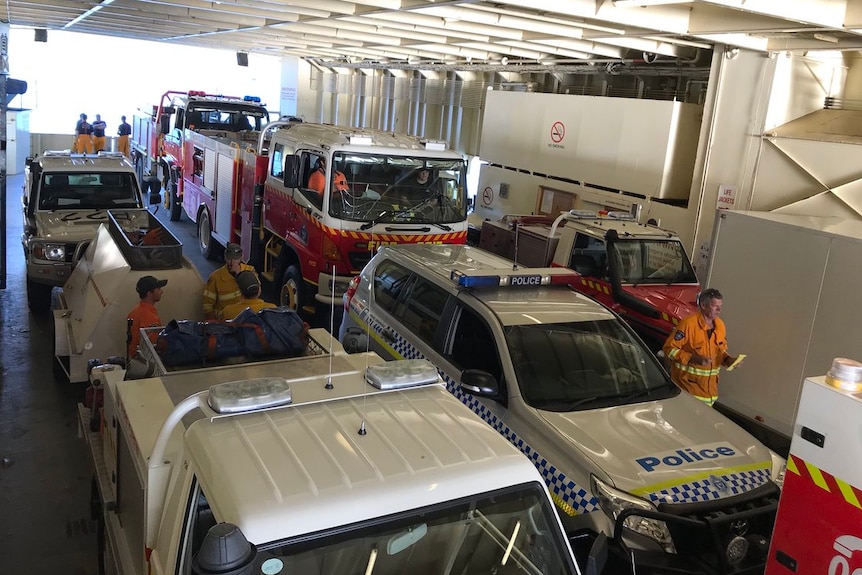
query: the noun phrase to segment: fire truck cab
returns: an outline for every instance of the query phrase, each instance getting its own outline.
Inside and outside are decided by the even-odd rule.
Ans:
[[[440,142],[389,132],[292,121],[279,122],[268,143],[269,159],[261,196],[260,223],[264,239],[257,261],[254,252],[254,240],[250,240],[252,260],[257,262],[262,276],[278,286],[280,304],[312,312],[319,306],[328,310],[342,307],[340,299],[350,281],[366,265],[379,245],[406,243],[465,243],[467,225],[466,164],[463,157]]]
[[[134,119],[132,129],[132,155],[139,178],[153,192],[158,193],[162,187],[167,191],[164,202],[173,222],[181,217],[185,184],[196,174],[202,179],[205,145],[193,146],[193,140],[210,138],[238,148],[245,142],[250,146],[256,145],[258,132],[269,122],[269,114],[259,97],[253,96],[238,97],[208,94],[202,91],[167,91],[162,95],[158,106],[153,106],[151,113],[137,114]],[[190,211],[186,205],[186,212],[192,220],[196,221],[197,212]]]
[[[696,300],[700,285],[682,243],[675,233],[655,226],[640,224],[627,213],[610,212],[603,217],[593,211],[571,210],[560,215],[551,228],[550,237],[559,237],[551,264],[571,268],[581,276],[572,288],[595,298],[618,313],[637,331],[652,350],[657,351],[678,322],[696,311]],[[560,225],[564,225],[557,235],[556,230]]]

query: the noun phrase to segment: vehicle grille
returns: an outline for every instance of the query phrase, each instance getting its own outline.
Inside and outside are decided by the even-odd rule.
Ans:
[[[658,511],[671,515],[697,520],[705,525],[700,529],[672,521],[666,521],[678,555],[697,557],[699,562],[703,562],[704,572],[739,574],[762,568],[768,553],[769,541],[773,528],[780,490],[774,483],[769,482],[744,494],[713,501],[683,504],[659,504]]]

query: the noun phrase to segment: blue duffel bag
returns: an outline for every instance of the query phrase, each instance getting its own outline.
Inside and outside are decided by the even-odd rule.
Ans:
[[[245,355],[245,351],[237,337],[232,327],[224,322],[196,322],[188,320],[171,320],[158,335],[156,343],[156,349],[162,361],[165,366],[174,366],[194,364],[204,365],[209,361],[215,360],[220,358]]]
[[[186,320],[172,320],[157,334],[156,349],[164,365],[169,366],[183,365],[193,363],[203,363],[205,359],[205,352],[204,339],[197,322]]]
[[[301,318],[297,312],[284,307],[262,309],[257,314],[263,325],[264,334],[269,344],[273,354],[289,356],[298,356],[305,352],[308,342],[308,326]]]

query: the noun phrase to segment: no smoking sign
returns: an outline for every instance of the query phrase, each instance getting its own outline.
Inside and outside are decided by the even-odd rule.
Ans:
[[[490,206],[493,201],[494,197],[494,193],[492,187],[485,187],[482,193],[482,203],[486,206]]]
[[[550,136],[552,141],[557,144],[561,143],[565,136],[565,126],[561,121],[557,121],[552,124],[550,131]]]

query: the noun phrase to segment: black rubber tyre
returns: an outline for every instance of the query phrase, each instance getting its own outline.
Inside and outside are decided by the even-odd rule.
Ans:
[[[197,223],[197,235],[199,247],[204,257],[209,260],[216,260],[218,251],[216,247],[217,243],[212,236],[212,228],[209,213],[204,208],[199,215]]]
[[[28,278],[26,284],[28,302],[28,306],[31,312],[35,314],[39,314],[47,312],[51,308],[53,286],[33,282]]]
[[[300,269],[297,265],[289,265],[282,276],[281,288],[279,296],[279,305],[288,307],[300,313],[305,304],[304,285]]]

